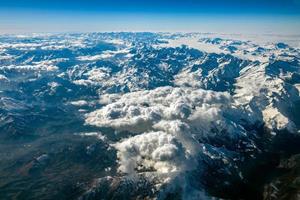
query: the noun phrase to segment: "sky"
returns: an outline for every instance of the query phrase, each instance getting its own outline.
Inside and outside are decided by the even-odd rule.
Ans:
[[[296,34],[300,33],[300,0],[151,0],[76,0],[0,0],[0,33],[54,32],[86,32],[127,31],[154,31],[159,32],[163,31],[180,32],[210,32],[233,33],[267,33],[290,34]]]

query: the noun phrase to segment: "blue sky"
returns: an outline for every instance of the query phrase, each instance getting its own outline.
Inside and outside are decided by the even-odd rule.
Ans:
[[[111,0],[109,1],[99,0],[0,0],[0,33],[43,32],[53,32],[78,31],[82,32],[99,31],[190,31],[236,33],[251,32],[256,33],[288,33],[292,34],[299,33],[300,29],[300,0],[154,0],[150,1],[142,0]]]

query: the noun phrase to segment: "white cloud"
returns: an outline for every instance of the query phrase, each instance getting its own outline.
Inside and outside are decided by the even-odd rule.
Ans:
[[[74,101],[70,102],[71,105],[78,106],[79,107],[89,105],[89,103],[87,101],[83,100],[77,100],[79,101]]]
[[[100,132],[85,132],[81,133],[75,134],[78,135],[85,137],[95,137],[100,140],[105,141],[107,140],[107,137]]]
[[[176,139],[173,135],[168,134],[164,132],[152,132],[146,133],[129,138],[114,145],[118,152],[118,156],[120,165],[119,170],[126,173],[133,173],[136,171],[155,171],[161,173],[167,173],[176,171],[181,170],[182,166],[187,164],[185,155],[184,150],[182,146]]]
[[[197,107],[215,107],[226,106],[231,100],[229,93],[221,93],[210,91],[200,90],[196,90],[189,88],[182,88],[162,87],[153,90],[134,92],[128,94],[124,94],[119,100],[91,113],[87,115],[86,123],[98,126],[107,126],[122,130],[127,130],[135,132],[139,132],[147,130],[154,124],[162,120],[187,119],[195,109]],[[106,100],[107,101],[107,96],[105,96]]]
[[[100,109],[86,115],[86,123],[92,125],[103,127],[111,127],[117,130],[133,132],[138,135],[132,137],[126,138],[116,143],[115,146],[118,152],[119,164],[119,171],[127,173],[136,173],[140,171],[153,171],[157,173],[167,173],[171,172],[182,173],[197,166],[196,158],[201,151],[201,145],[198,141],[199,138],[204,137],[210,134],[226,134],[233,139],[247,132],[238,124],[240,119],[247,116],[240,110],[232,105],[233,101],[228,93],[224,92],[216,92],[198,89],[187,88],[161,87],[153,90],[133,92],[115,97],[115,95],[104,95],[104,102],[109,103]],[[213,127],[217,132],[210,132]],[[236,117],[226,118],[231,115]]]

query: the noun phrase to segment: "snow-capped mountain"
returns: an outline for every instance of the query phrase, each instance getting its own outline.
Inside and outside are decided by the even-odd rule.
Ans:
[[[0,198],[14,198],[13,187],[19,183],[15,176],[21,175],[22,181],[35,180],[28,195],[22,194],[26,198],[50,195],[49,198],[110,199],[207,199],[218,198],[241,199],[247,195],[254,198],[258,197],[262,189],[253,181],[252,174],[260,165],[263,158],[268,165],[274,157],[265,156],[271,154],[280,160],[279,152],[292,154],[278,143],[278,138],[295,137],[295,144],[299,142],[300,112],[299,106],[300,72],[300,50],[297,44],[277,40],[263,43],[248,39],[233,39],[233,35],[222,35],[194,33],[123,33],[56,34],[0,36],[0,125],[1,151],[10,151],[1,155],[0,168],[1,173],[10,178],[0,181]],[[43,186],[46,176],[51,183],[57,186]],[[60,183],[53,175],[69,180],[65,183]],[[63,188],[72,188],[70,194],[62,194]],[[293,154],[300,153],[300,149],[295,148]],[[6,149],[11,143],[13,147]]]

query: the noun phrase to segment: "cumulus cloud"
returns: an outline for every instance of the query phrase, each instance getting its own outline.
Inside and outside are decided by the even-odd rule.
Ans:
[[[133,173],[136,171],[145,171],[154,170],[161,173],[175,172],[181,169],[183,165],[187,164],[186,159],[185,151],[181,144],[177,140],[174,136],[166,133],[158,131],[159,132],[152,132],[146,133],[129,138],[114,145],[118,152],[118,156],[120,165],[119,170],[126,173]]]
[[[233,101],[228,93],[189,88],[162,87],[152,90],[134,92],[122,95],[104,95],[102,102],[107,104],[99,110],[86,114],[86,123],[92,125],[103,127],[111,127],[117,130],[133,132],[136,136],[126,138],[114,144],[118,152],[119,164],[119,171],[126,173],[133,173],[141,171],[153,171],[157,173],[164,173],[175,172],[180,173],[197,166],[196,158],[201,150],[201,146],[198,139],[206,135],[211,134],[211,129],[215,130],[214,134],[223,134],[224,131],[227,135],[245,134],[245,130],[239,124],[239,117],[244,117],[242,112],[232,105]],[[240,112],[235,119],[229,116]]]
[[[199,90],[188,88],[161,87],[153,90],[128,93],[123,95],[117,101],[107,105],[101,109],[95,111],[87,115],[86,123],[98,126],[107,126],[122,130],[126,130],[134,132],[142,132],[148,130],[154,124],[162,120],[171,120],[180,119],[185,120],[199,107],[217,107],[229,105],[231,98],[228,93],[220,93],[211,91]],[[109,96],[105,95],[105,101],[109,103]]]

